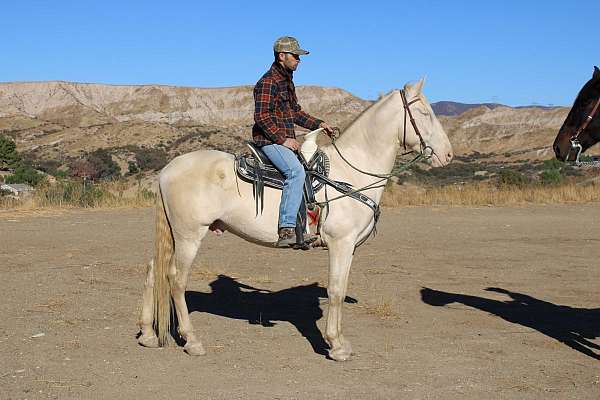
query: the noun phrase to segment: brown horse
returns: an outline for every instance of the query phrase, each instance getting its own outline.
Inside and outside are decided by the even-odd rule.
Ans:
[[[589,148],[600,141],[600,69],[595,65],[592,78],[583,86],[578,95],[554,142],[553,146],[557,159],[564,161],[573,161],[578,160],[578,156],[580,152],[584,152]]]

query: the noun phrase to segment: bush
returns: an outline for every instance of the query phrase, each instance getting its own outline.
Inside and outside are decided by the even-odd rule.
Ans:
[[[502,185],[513,186],[517,186],[521,187],[526,185],[530,183],[530,181],[528,177],[522,173],[509,169],[504,169],[499,172],[499,183]]]
[[[107,150],[103,149],[97,149],[86,157],[89,162],[96,168],[97,174],[96,178],[110,178],[116,176],[120,176],[120,168],[117,163],[112,160],[112,156]]]
[[[162,169],[166,165],[167,161],[167,155],[165,151],[161,149],[138,148],[135,150],[135,154],[138,168],[143,171],[148,171],[152,170],[156,171]]]
[[[6,177],[5,183],[12,184],[17,184],[21,183],[28,184],[32,186],[36,186],[40,183],[45,179],[44,175],[40,173],[30,166],[25,164],[21,164],[16,168],[14,173]]]
[[[54,160],[37,160],[39,161],[34,161],[33,164],[40,170],[48,174],[55,176],[57,176],[58,170],[58,169],[61,165],[60,161]]]
[[[128,164],[128,174],[133,175],[139,172],[140,171],[135,162],[129,161]]]
[[[562,181],[562,176],[559,169],[549,169],[543,171],[540,176],[542,185],[557,185],[561,183]]]
[[[549,160],[544,160],[543,163],[544,170],[561,170],[564,165],[564,163],[563,162],[556,159],[547,159]]]
[[[117,163],[113,161],[110,153],[104,149],[98,149],[93,152],[85,155],[80,159],[72,161],[68,166],[72,176],[83,177],[87,177],[93,179],[101,179],[112,178],[120,175],[121,170]]]

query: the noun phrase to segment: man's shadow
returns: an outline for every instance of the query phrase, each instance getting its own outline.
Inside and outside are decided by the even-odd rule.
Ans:
[[[219,275],[217,279],[210,283],[211,293],[205,293],[194,291],[186,291],[186,300],[189,312],[203,312],[235,319],[246,320],[251,324],[261,325],[266,328],[276,325],[276,321],[289,322],[307,339],[316,353],[326,355],[329,348],[316,324],[323,315],[319,299],[327,297],[327,290],[316,283],[298,286],[275,292],[246,285],[239,282],[235,279],[224,275]],[[357,303],[357,300],[347,296],[344,301],[347,303]]]
[[[600,336],[600,308],[593,309],[577,308],[550,303],[527,295],[500,288],[488,288],[484,290],[505,294],[509,296],[511,300],[501,301],[480,297],[439,291],[427,288],[421,288],[421,296],[424,303],[434,306],[443,306],[456,302],[496,315],[507,321],[532,328],[596,360],[600,360],[600,346],[590,341]]]

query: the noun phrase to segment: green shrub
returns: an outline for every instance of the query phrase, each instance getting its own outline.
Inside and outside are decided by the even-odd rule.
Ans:
[[[542,185],[557,185],[561,183],[563,178],[559,169],[549,169],[543,171],[540,176]]]
[[[524,174],[514,170],[508,169],[503,169],[499,171],[499,182],[501,185],[516,186],[522,187],[530,183],[530,179]]]
[[[552,159],[544,160],[543,162],[543,166],[544,170],[560,170],[564,166],[563,162],[554,158]]]
[[[140,171],[135,162],[129,161],[128,164],[128,174],[133,175],[139,172]]]
[[[14,173],[6,177],[5,183],[12,184],[17,184],[21,183],[28,184],[32,186],[36,186],[44,180],[45,176],[37,171],[29,165],[22,163],[16,168]]]

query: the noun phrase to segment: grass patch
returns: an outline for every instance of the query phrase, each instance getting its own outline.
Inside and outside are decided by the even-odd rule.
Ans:
[[[600,201],[600,185],[596,184],[583,185],[571,182],[552,185],[499,185],[483,182],[460,185],[453,185],[438,187],[407,189],[399,185],[391,185],[386,188],[381,204],[389,207],[438,205],[459,206],[480,206],[485,205],[498,206],[532,204],[583,203]]]
[[[98,183],[85,182],[74,180],[60,180],[53,184],[45,183],[37,187],[33,193],[18,199],[11,196],[0,196],[0,209],[21,209],[60,208],[93,208],[100,207],[104,208],[127,207],[148,207],[154,205],[156,195],[139,184],[132,186],[121,180],[109,181],[102,181]],[[125,192],[130,192],[126,196]]]

